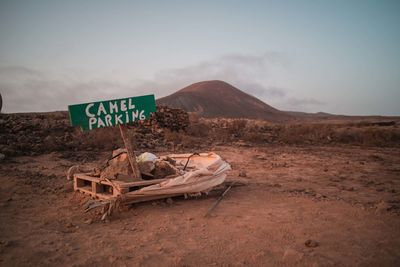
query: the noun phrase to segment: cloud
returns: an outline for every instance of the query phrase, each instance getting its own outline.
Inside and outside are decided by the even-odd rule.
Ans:
[[[257,83],[242,82],[238,81],[237,84],[238,88],[242,88],[244,90],[248,93],[255,96],[263,98],[283,98],[285,97],[287,93],[286,94],[287,89],[279,87],[271,86],[265,86],[261,84]]]
[[[84,80],[78,81],[60,78],[50,77],[38,71],[26,68],[6,69],[2,68],[0,71],[0,90],[3,100],[3,112],[32,112],[62,110],[67,110],[68,104],[78,103],[104,99],[113,98],[117,95],[122,97],[121,92],[125,92],[130,89],[122,84],[101,80]]]
[[[284,94],[283,92],[275,93],[281,89],[277,87],[267,86],[263,85],[263,80],[267,79],[272,68],[285,67],[290,64],[288,58],[285,53],[271,52],[267,52],[260,55],[230,54],[222,56],[217,58],[181,68],[163,70],[156,73],[154,79],[156,81],[167,81],[165,85],[165,94],[171,93],[169,89],[174,90],[199,81],[208,80],[223,80],[236,86],[245,91],[275,96]]]
[[[320,101],[313,98],[299,98],[291,97],[287,99],[287,102],[290,106],[295,107],[302,107],[317,106],[324,105],[324,103]]]
[[[286,104],[292,108],[297,109],[299,108],[302,109],[307,109],[314,106],[321,106],[325,104],[325,103],[313,98],[303,98],[289,97],[286,102],[288,103]]]
[[[287,54],[276,52],[267,52],[260,55],[236,54],[230,54],[180,68],[174,68],[157,71],[152,79],[144,80],[121,81],[110,77],[101,77],[89,78],[85,75],[56,75],[52,73],[39,71],[25,66],[0,66],[0,92],[3,97],[3,112],[20,112],[66,110],[68,105],[78,103],[132,96],[151,93],[155,94],[157,98],[165,96],[193,83],[206,80],[223,80],[250,94],[255,96],[272,105],[283,103],[279,108],[302,109],[312,106],[323,104],[312,98],[299,99],[290,95],[288,88],[273,85],[273,71],[278,68],[285,69],[291,64]]]

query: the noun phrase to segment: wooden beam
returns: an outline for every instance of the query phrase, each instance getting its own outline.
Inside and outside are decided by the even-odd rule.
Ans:
[[[134,150],[134,146],[132,142],[129,137],[128,130],[127,132],[127,127],[124,125],[119,124],[120,133],[124,143],[126,150],[127,148],[127,153],[129,162],[132,169],[133,175],[134,180],[142,180],[141,174],[137,163],[135,154]]]

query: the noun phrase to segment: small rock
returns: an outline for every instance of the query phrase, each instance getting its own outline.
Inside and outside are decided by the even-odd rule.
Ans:
[[[84,221],[85,224],[89,224],[89,225],[93,223],[93,220],[92,219],[88,219]]]
[[[283,255],[282,260],[287,263],[292,264],[299,262],[303,258],[304,254],[303,253],[293,249],[288,248],[290,249],[286,249]]]
[[[247,175],[246,171],[242,170],[239,172],[239,177],[247,177]]]
[[[2,240],[1,242],[0,240],[0,245],[4,247],[12,247],[16,245],[18,243],[14,240]]]
[[[308,239],[310,240],[306,240],[305,242],[305,246],[313,248],[313,247],[317,247],[319,246],[319,242],[314,240]]]
[[[174,202],[172,198],[168,198],[167,197],[166,202],[168,205],[172,205]]]
[[[1,153],[0,154],[0,161],[4,160],[5,159],[5,155]]]
[[[389,204],[384,201],[382,201],[378,203],[375,207],[376,208],[375,211],[376,214],[382,213],[388,210],[389,210],[390,206]]]

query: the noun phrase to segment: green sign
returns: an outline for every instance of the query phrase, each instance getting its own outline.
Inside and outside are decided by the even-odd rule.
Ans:
[[[149,118],[150,114],[156,111],[155,100],[154,95],[144,95],[146,96],[133,97],[113,100],[87,103],[68,106],[71,124],[74,126],[80,126],[85,131],[104,127],[108,127],[132,122]]]

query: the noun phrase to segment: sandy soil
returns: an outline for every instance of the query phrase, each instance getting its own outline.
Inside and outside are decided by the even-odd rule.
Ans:
[[[241,179],[247,185],[233,187],[208,219],[203,216],[222,191],[195,199],[175,198],[171,201],[157,201],[137,204],[113,216],[111,222],[101,222],[97,212],[84,213],[82,206],[88,198],[72,191],[72,184],[65,179],[65,173],[69,166],[83,161],[90,162],[106,159],[107,154],[95,155],[88,153],[55,153],[33,157],[20,157],[3,161],[0,166],[1,187],[0,192],[0,266],[251,266],[400,266],[400,149],[383,148],[335,147],[257,147],[219,146],[214,149],[234,167],[227,179]],[[309,247],[304,244],[309,239],[316,241],[317,247]]]

